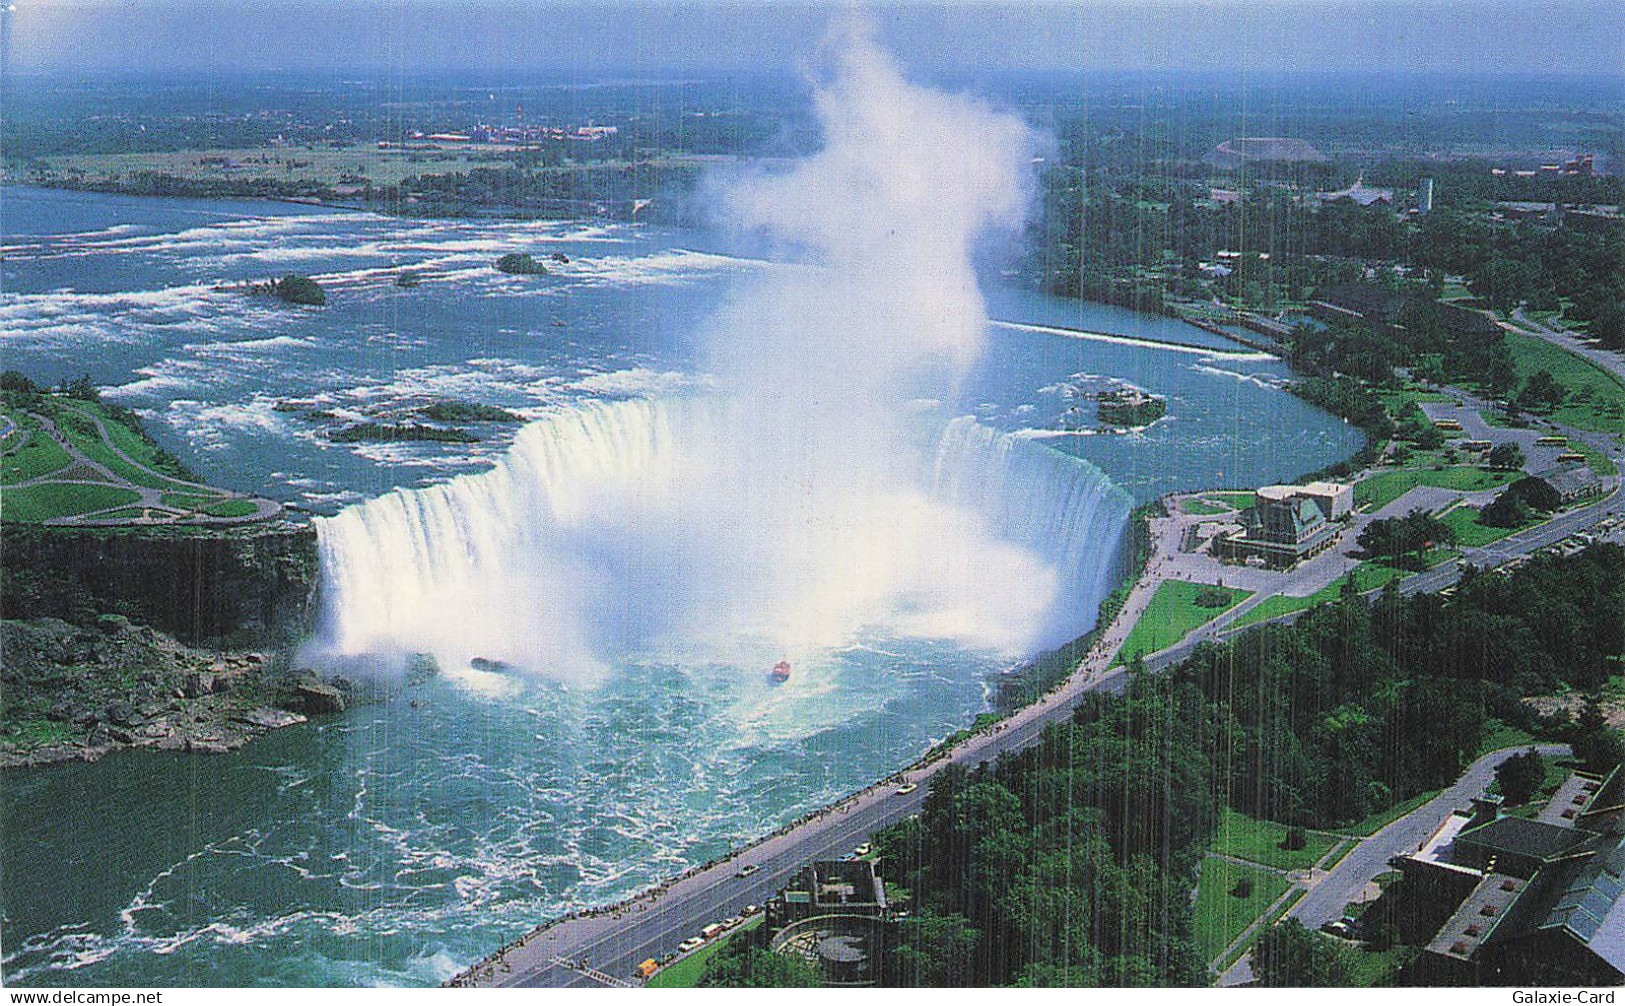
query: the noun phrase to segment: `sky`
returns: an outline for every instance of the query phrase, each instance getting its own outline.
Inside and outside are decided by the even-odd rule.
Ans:
[[[543,0],[0,0],[8,68],[13,72],[61,74],[376,70],[511,72],[576,79],[586,76],[659,77],[797,71],[815,50],[833,14],[858,4],[752,0],[558,2]],[[881,39],[908,65],[925,70],[1157,70],[1524,75],[1568,74],[1620,76],[1625,65],[1625,2],[1618,0],[1035,0],[1019,3],[909,2],[861,4],[879,23]]]

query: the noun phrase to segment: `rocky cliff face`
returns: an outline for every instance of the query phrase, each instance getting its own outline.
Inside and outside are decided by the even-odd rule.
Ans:
[[[0,768],[34,765],[72,758],[94,759],[118,747],[138,747],[211,753],[228,752],[271,729],[305,721],[296,710],[310,705],[296,689],[303,681],[292,681],[278,671],[276,654],[265,652],[224,653],[190,648],[168,635],[108,613],[87,627],[50,618],[0,621],[0,648],[5,656],[0,671]]]
[[[0,542],[0,610],[10,619],[58,618],[79,625],[91,625],[100,614],[117,614],[188,643],[230,648],[287,646],[309,631],[313,618],[318,570],[316,534],[308,522],[287,521],[225,528],[76,528],[6,525]]]

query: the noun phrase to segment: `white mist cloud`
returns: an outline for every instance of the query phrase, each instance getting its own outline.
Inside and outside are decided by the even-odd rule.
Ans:
[[[825,147],[782,171],[734,176],[717,190],[721,218],[805,265],[761,271],[728,300],[702,334],[712,390],[690,401],[591,404],[527,427],[497,470],[419,492],[394,492],[321,523],[335,649],[346,654],[391,648],[431,650],[453,667],[477,655],[578,679],[629,650],[676,650],[701,660],[767,667],[782,656],[799,662],[870,627],[1017,652],[1049,639],[1058,597],[1077,602],[1063,617],[1072,627],[1093,612],[1091,599],[1070,591],[1098,507],[1103,553],[1112,551],[1126,506],[1099,474],[957,424],[937,443],[921,435],[920,399],[946,400],[980,351],[986,318],[970,255],[980,237],[1019,224],[1026,204],[1033,137],[1020,121],[975,101],[910,85],[862,29],[846,29],[831,79],[814,99]]]

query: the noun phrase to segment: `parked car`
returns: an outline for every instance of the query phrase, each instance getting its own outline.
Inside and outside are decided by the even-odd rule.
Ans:
[[[743,910],[742,914],[746,917],[752,916],[760,912],[761,908],[757,905],[753,904],[748,904]]]
[[[725,931],[725,926],[721,923],[713,923],[702,928],[701,935],[705,940],[710,940],[721,934]]]
[[[704,945],[705,941],[702,937],[692,937],[683,941],[679,946],[679,952],[684,953],[688,953],[693,951]]]
[[[745,878],[750,876],[760,869],[759,865],[755,864],[746,864],[736,871],[735,877],[740,878]]]
[[[853,850],[854,857],[861,857],[869,855],[872,851],[872,847],[870,843],[863,843]]]
[[[896,793],[900,795],[906,795],[913,792],[918,789],[918,783],[909,782],[900,786],[896,789]]]

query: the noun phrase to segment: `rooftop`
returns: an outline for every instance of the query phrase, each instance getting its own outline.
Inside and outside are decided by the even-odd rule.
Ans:
[[[1625,836],[1608,836],[1593,859],[1577,872],[1564,887],[1540,928],[1563,928],[1586,944],[1612,967],[1625,972],[1625,875]]]
[[[1526,888],[1526,880],[1492,872],[1485,875],[1428,945],[1428,951],[1463,960],[1468,959],[1488,937]]]
[[[1548,861],[1579,850],[1595,835],[1568,827],[1515,817],[1503,817],[1463,832],[1457,841],[1473,845],[1493,852],[1524,856]]]

